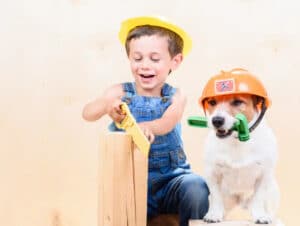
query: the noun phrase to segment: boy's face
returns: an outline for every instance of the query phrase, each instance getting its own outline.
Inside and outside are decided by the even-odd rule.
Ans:
[[[179,54],[172,58],[171,57],[168,50],[168,41],[167,37],[163,37],[156,35],[150,36],[142,36],[136,39],[132,39],[129,44],[129,49],[130,49],[128,57],[130,62],[131,70],[135,80],[138,93],[141,95],[152,96],[160,96],[162,87],[165,82],[170,70],[174,70],[178,67],[182,60],[182,54]]]

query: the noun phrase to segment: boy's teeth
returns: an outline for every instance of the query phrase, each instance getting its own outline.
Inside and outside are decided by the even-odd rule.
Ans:
[[[142,75],[144,74],[140,75],[144,78],[149,78],[155,76],[153,75]]]

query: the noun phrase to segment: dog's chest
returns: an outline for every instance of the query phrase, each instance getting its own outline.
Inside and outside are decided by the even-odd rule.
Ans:
[[[227,165],[217,165],[217,169],[218,173],[220,176],[220,186],[222,191],[228,194],[247,194],[249,195],[253,193],[256,184],[260,178],[262,174],[262,170],[259,164],[255,163],[246,166],[240,167],[231,167]]]

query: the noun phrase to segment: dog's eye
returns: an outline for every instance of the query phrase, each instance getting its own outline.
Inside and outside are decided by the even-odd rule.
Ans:
[[[213,100],[209,100],[207,101],[210,106],[215,106],[217,104],[216,100],[212,99]]]
[[[244,102],[242,100],[236,99],[232,101],[231,104],[233,106],[239,106]]]

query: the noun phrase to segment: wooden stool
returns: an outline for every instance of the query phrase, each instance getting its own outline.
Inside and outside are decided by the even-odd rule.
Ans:
[[[190,220],[189,225],[190,226],[256,226],[260,224],[254,224],[253,222],[247,221],[225,221],[218,223],[207,223],[201,220]],[[274,226],[274,224],[267,224],[268,226]],[[262,224],[262,225],[266,225],[266,224]]]
[[[161,214],[157,216],[156,216],[151,219],[147,221],[147,226],[179,226],[179,218],[177,214]]]

